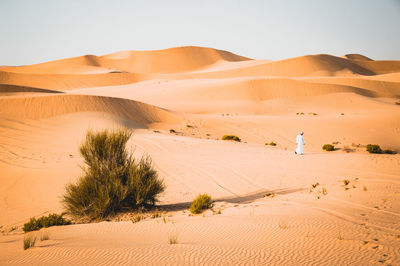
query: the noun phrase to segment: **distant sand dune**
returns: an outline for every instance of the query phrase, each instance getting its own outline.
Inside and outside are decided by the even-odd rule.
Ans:
[[[264,64],[249,66],[238,69],[216,71],[214,72],[197,74],[188,74],[189,77],[217,78],[225,78],[235,76],[271,76],[294,77],[319,76],[340,76],[363,75],[370,76],[378,74],[384,74],[400,71],[400,61],[369,61],[349,60],[344,58],[323,54],[318,55],[310,55],[294,58],[278,61],[268,62]]]
[[[141,75],[129,73],[116,73],[81,75],[75,75],[71,74],[67,75],[55,74],[29,74],[0,71],[0,83],[31,87],[35,87],[52,90],[65,90],[79,88],[102,86],[106,86],[127,84],[139,81],[145,78]]]
[[[59,93],[61,92],[57,91],[45,89],[31,87],[14,85],[8,84],[0,84],[0,96],[8,95],[12,95],[18,93],[18,94],[23,93]]]
[[[142,125],[147,125],[152,123],[171,120],[175,119],[175,115],[165,110],[146,104],[130,100],[116,98],[96,96],[76,95],[53,95],[49,96],[26,97],[10,98],[0,98],[0,117],[5,117],[9,119],[42,119],[71,113],[84,112],[101,112],[111,114],[123,118],[129,119]]]
[[[372,59],[360,54],[345,54],[347,55],[343,56],[344,58],[352,60],[356,60],[371,61],[375,61],[373,60]]]
[[[226,51],[208,48],[189,46],[187,47],[182,47],[151,51],[125,51],[102,56],[89,55],[59,60],[33,65],[8,68],[2,70],[18,73],[41,74],[72,74],[85,73],[98,70],[107,70],[111,71],[116,70],[125,71],[133,73],[164,73],[179,72],[198,69],[215,63],[219,61],[237,62],[251,59],[236,55]]]

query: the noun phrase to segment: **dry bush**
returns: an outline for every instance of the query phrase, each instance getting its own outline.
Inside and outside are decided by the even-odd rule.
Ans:
[[[64,219],[62,215],[54,214],[50,214],[47,216],[43,216],[37,219],[33,217],[34,218],[30,218],[30,221],[24,224],[23,231],[26,232],[40,230],[41,228],[45,228],[53,226],[67,225],[71,224],[71,221]]]
[[[196,214],[202,213],[203,211],[212,207],[211,197],[209,195],[205,194],[202,194],[200,195],[194,199],[189,209],[191,213]]]
[[[334,145],[330,144],[324,144],[322,148],[323,150],[328,151],[334,151],[335,149]]]
[[[32,235],[33,234],[29,234],[25,236],[23,240],[23,246],[24,250],[28,249],[35,246],[36,242],[36,236]]]
[[[76,218],[101,219],[127,209],[136,210],[142,207],[154,206],[157,200],[158,195],[163,192],[165,188],[162,180],[160,180],[150,158],[142,157],[138,162],[127,151],[125,147],[132,133],[125,129],[119,129],[117,130],[105,130],[98,132],[88,131],[84,142],[80,148],[80,152],[84,159],[85,165],[83,168],[84,173],[75,184],[71,183],[66,186],[66,192],[63,196],[62,202],[64,207],[69,214]]]
[[[233,140],[239,142],[242,140],[238,137],[234,135],[224,135],[222,138],[222,140]]]

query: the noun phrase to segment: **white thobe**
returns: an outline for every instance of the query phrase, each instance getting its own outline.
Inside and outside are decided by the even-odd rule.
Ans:
[[[296,153],[299,154],[303,154],[303,146],[305,143],[303,136],[300,134],[298,135],[297,136],[296,140],[297,146]]]

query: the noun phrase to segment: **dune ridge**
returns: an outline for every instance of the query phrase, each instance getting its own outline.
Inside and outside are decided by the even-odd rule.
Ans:
[[[16,73],[37,74],[74,74],[78,73],[86,68],[86,72],[94,71],[97,68],[104,71],[124,71],[134,73],[162,73],[179,72],[198,69],[215,63],[221,61],[235,62],[249,60],[248,58],[231,53],[226,51],[209,48],[190,46],[179,47],[160,50],[146,51],[123,51],[102,56],[88,55],[58,60],[39,64],[9,68],[5,68],[2,70]]]
[[[40,119],[58,116],[71,113],[86,112],[98,112],[107,113],[131,120],[141,124],[146,125],[157,122],[173,120],[177,117],[174,114],[165,110],[150,105],[135,101],[118,98],[82,95],[65,95],[55,95],[28,97],[6,98],[0,98],[0,104],[2,108],[0,111],[0,116],[9,119]]]
[[[58,91],[45,89],[32,87],[23,86],[8,84],[0,84],[0,96],[8,95],[12,95],[18,93],[62,93]]]
[[[70,74],[66,75],[60,74],[34,74],[16,73],[0,71],[0,83],[14,85],[39,88],[53,90],[60,90],[62,91],[72,89],[81,88],[102,86],[121,85],[133,83],[145,79],[143,75],[128,73],[87,74],[88,75]]]

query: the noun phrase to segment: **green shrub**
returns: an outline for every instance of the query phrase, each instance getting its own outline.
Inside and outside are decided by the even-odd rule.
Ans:
[[[80,148],[80,152],[84,159],[86,166],[82,168],[84,173],[79,179],[76,184],[68,184],[66,187],[66,192],[63,196],[62,203],[67,212],[73,216],[78,218],[101,219],[114,214],[124,209],[129,209],[134,210],[140,208],[154,205],[157,200],[158,195],[163,192],[165,188],[162,180],[159,179],[156,170],[155,170],[149,157],[143,157],[137,162],[126,150],[126,144],[132,134],[127,129],[120,129],[111,131],[105,130],[96,133],[88,130],[85,141]]]
[[[43,216],[38,219],[34,218],[30,218],[30,221],[24,224],[23,231],[26,232],[32,231],[39,230],[42,228],[47,228],[47,227],[63,225],[68,225],[72,223],[70,221],[63,218],[62,215],[54,214],[49,214],[47,217]]]
[[[334,145],[330,144],[324,144],[322,148],[323,150],[330,151],[334,151],[335,148]]]
[[[234,135],[224,135],[222,138],[222,140],[233,140],[239,142],[242,140],[238,137]]]
[[[212,204],[211,203],[211,198],[209,195],[205,194],[202,194],[200,195],[194,199],[189,209],[191,213],[197,214],[202,212],[206,209],[207,209],[211,208]]]
[[[366,150],[370,153],[382,153],[382,151],[379,145],[371,144],[369,144],[366,146]]]

